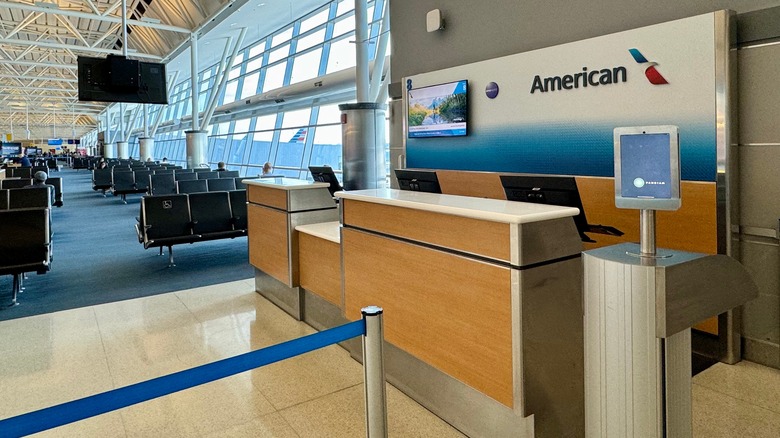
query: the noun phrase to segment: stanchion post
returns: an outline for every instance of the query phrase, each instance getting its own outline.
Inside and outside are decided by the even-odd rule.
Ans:
[[[361,309],[366,329],[363,338],[363,358],[366,413],[366,432],[368,438],[387,438],[387,408],[385,384],[385,376],[383,354],[383,322],[382,317],[383,309],[374,305]]]

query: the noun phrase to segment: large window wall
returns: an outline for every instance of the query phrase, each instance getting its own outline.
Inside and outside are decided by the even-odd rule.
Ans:
[[[330,2],[244,48],[238,53],[230,70],[224,93],[218,97],[218,104],[222,105],[355,66],[354,0]],[[325,104],[312,104],[303,108],[215,124],[209,129],[208,158],[211,166],[223,160],[231,170],[240,170],[241,175],[254,175],[259,174],[264,163],[269,161],[274,167],[274,173],[297,178],[308,178],[307,166],[329,164],[339,173],[342,167],[340,113],[337,105],[344,102],[329,102]],[[155,136],[155,156],[183,164],[186,160],[186,148],[183,130],[167,131],[163,128]],[[169,105],[163,108],[163,121],[178,120],[191,114],[190,81],[186,78],[173,87]],[[198,101],[199,110],[204,112],[211,93],[218,88],[218,65],[214,64],[199,74]],[[370,40],[376,42],[379,36],[382,12],[372,0],[368,5]],[[132,141],[131,156],[139,156],[137,140]],[[371,44],[371,59],[375,57],[376,44]]]

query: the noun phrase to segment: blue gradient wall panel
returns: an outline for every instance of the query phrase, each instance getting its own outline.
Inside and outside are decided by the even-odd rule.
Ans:
[[[682,180],[716,181],[716,137],[715,42],[713,13],[652,26],[405,78],[404,83],[416,88],[462,79],[469,80],[469,136],[457,138],[406,138],[406,167],[466,170],[517,172],[612,177],[613,173],[613,128],[621,126],[660,125],[671,124],[680,127]]]

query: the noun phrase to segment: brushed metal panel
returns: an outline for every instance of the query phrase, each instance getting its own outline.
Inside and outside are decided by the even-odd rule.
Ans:
[[[525,416],[534,415],[536,437],[584,437],[584,376],[583,326],[582,261],[578,258],[520,271],[520,290],[522,317],[522,365]]]
[[[324,187],[318,187],[314,188],[287,190],[288,202],[288,210],[291,212],[296,212],[309,210],[326,209],[334,209],[338,206],[330,194],[328,188]]]
[[[780,56],[780,45],[772,45],[739,50],[737,54],[738,58],[739,80],[739,121],[740,125],[739,144],[756,143],[776,143],[780,141],[780,124],[778,124],[776,115],[780,109],[780,90],[777,86],[777,60]]]
[[[255,269],[255,286],[258,293],[276,305],[297,320],[303,320],[303,298],[302,289],[298,287],[290,287],[260,270]]]
[[[692,438],[692,386],[691,371],[692,367],[691,342],[691,332],[688,328],[666,339],[664,357],[665,361],[664,372],[665,381],[664,390],[665,397],[666,437],[685,438]]]
[[[740,186],[740,226],[755,227],[776,229],[780,215],[780,204],[774,200],[780,199],[780,171],[780,146],[741,146],[740,151],[740,173],[741,177]]]

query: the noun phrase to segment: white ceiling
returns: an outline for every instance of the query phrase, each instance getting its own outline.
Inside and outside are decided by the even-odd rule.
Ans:
[[[0,133],[12,132],[17,140],[26,138],[24,129],[28,116],[32,138],[49,138],[53,136],[79,137],[96,127],[96,116],[106,107],[105,103],[77,101],[77,56],[102,57],[109,53],[122,54],[121,10],[122,0],[0,0]],[[189,76],[189,51],[186,46],[191,30],[200,32],[199,63],[201,68],[217,62],[224,46],[224,35],[237,34],[240,27],[247,27],[245,46],[323,4],[327,0],[126,0],[128,15],[128,57],[142,60],[161,61],[181,51],[169,64],[168,72],[181,70],[180,79]]]

